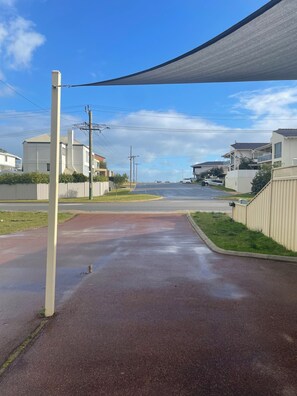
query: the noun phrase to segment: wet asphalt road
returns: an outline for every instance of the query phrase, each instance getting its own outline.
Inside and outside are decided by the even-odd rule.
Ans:
[[[197,184],[165,183],[159,184],[153,183],[151,184],[138,184],[134,192],[136,194],[141,194],[146,193],[160,196],[164,199],[152,201],[118,203],[114,202],[110,203],[96,203],[92,202],[84,203],[59,203],[59,211],[99,212],[106,213],[156,213],[198,211],[214,211],[231,212],[228,200],[220,200],[216,198],[226,195],[226,193],[210,187],[202,187]],[[9,211],[48,211],[48,203],[0,203],[0,210]]]
[[[212,200],[224,196],[231,194],[208,186],[202,186],[196,183],[189,184],[177,183],[146,183],[148,184],[141,183],[136,186],[134,193],[139,194],[144,194],[142,193],[157,195],[164,197],[167,200]]]
[[[33,345],[6,373],[0,381],[0,394],[5,396],[32,395],[199,395],[273,395],[292,396],[297,394],[297,333],[296,329],[297,279],[297,268],[294,264],[218,255],[210,251],[195,234],[184,215],[105,215],[84,214],[60,226],[58,267],[64,268],[68,275],[60,278],[73,282],[65,296],[77,284],[75,291],[61,304],[62,292],[59,286],[59,312]],[[30,265],[40,272],[42,252],[42,235],[31,231],[16,243],[11,239],[1,260],[0,270],[10,267],[17,273],[24,266],[21,276],[23,287],[17,301],[10,307],[15,316],[7,320],[6,326],[16,326],[19,312],[30,308],[32,312],[39,307],[36,297],[43,284],[31,275]],[[3,314],[3,295],[8,303],[18,288],[3,291],[1,284],[0,310]],[[81,276],[83,266],[94,263],[94,274]],[[1,337],[5,327],[1,317]],[[8,283],[12,289],[14,276]],[[23,243],[23,250],[18,246]]]

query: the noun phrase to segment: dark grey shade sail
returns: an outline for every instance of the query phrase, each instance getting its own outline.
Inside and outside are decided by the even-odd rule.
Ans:
[[[77,86],[130,85],[157,84],[172,84],[195,83],[253,81],[297,80],[297,0],[272,0],[254,13],[215,38],[189,52],[170,61],[150,69],[126,76],[109,80],[86,84],[75,85]]]

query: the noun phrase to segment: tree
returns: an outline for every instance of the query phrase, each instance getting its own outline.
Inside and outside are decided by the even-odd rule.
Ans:
[[[122,175],[118,173],[116,173],[113,177],[113,182],[116,188],[118,188],[122,186],[122,185],[128,181],[128,177],[125,172],[123,175]]]
[[[256,163],[253,159],[245,157],[243,158],[241,158],[239,166],[240,171],[241,170],[245,170],[252,169],[252,165],[256,165]]]
[[[115,186],[116,190],[120,187],[125,183],[128,181],[128,176],[125,172],[123,175],[119,174],[115,174],[112,178],[112,180]]]
[[[210,168],[212,169],[200,173],[200,175],[197,175],[197,180],[203,180],[205,178],[212,177],[212,176],[216,177],[220,177],[224,175],[224,171],[222,167],[219,168],[215,167],[214,168]]]
[[[211,176],[220,177],[224,175],[224,171],[222,167],[218,168],[213,168],[210,170]]]
[[[272,167],[271,165],[267,165],[263,164],[261,168],[256,174],[253,180],[252,181],[252,192],[253,194],[257,194],[271,179]]]

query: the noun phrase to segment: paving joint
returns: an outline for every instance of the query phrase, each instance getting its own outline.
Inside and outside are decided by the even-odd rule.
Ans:
[[[2,376],[8,369],[16,360],[17,358],[21,356],[34,341],[44,328],[49,322],[49,319],[43,318],[45,319],[42,319],[38,326],[29,334],[23,342],[14,349],[0,367],[0,381]]]
[[[200,237],[211,250],[217,253],[226,255],[253,258],[268,260],[279,261],[289,262],[297,266],[297,257],[283,256],[264,254],[248,252],[235,251],[222,249],[213,243],[202,230],[195,222],[192,217],[190,212],[188,212],[187,215],[188,220],[193,228]]]

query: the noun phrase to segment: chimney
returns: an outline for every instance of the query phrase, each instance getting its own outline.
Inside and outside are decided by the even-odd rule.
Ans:
[[[70,129],[68,130],[67,139],[67,168],[71,170],[74,170],[73,161],[73,149],[74,133],[72,129]]]

